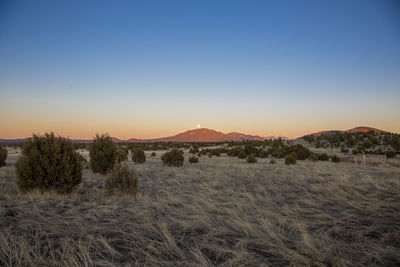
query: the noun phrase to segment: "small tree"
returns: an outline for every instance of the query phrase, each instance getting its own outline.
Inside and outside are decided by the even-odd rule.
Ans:
[[[245,159],[247,156],[246,152],[243,150],[241,150],[238,155],[238,158],[241,159]]]
[[[111,138],[108,134],[102,134],[100,137],[97,133],[96,136],[92,143],[89,145],[90,165],[93,172],[97,173],[106,174],[111,171],[118,158],[117,153],[118,148],[113,142]]]
[[[183,166],[184,160],[183,151],[175,148],[174,148],[169,151],[163,154],[161,158],[164,164],[168,166],[174,166],[178,167]]]
[[[73,191],[78,186],[81,181],[82,163],[82,158],[80,154],[76,152],[74,147],[70,141],[61,137],[56,138],[53,133],[47,133],[43,136],[33,135],[32,139],[28,140],[23,146],[22,155],[16,163],[16,172],[18,177],[17,182],[20,191],[24,193],[36,189],[43,191],[55,191],[62,194],[69,193]]]
[[[291,153],[285,157],[285,164],[288,165],[292,165],[296,164],[297,156],[293,151],[292,153]]]
[[[188,161],[191,163],[198,163],[199,161],[198,157],[194,156],[192,156],[188,158]]]
[[[140,148],[135,148],[133,149],[132,150],[132,161],[136,163],[144,163],[146,160],[146,156],[144,150]]]
[[[154,153],[153,151],[151,154],[151,157],[155,157],[156,155],[155,151]]]
[[[136,195],[138,188],[138,179],[136,175],[128,166],[126,162],[122,163],[116,163],[113,168],[113,170],[109,173],[105,179],[104,184],[106,190],[108,194],[121,194],[119,193]]]
[[[257,161],[257,159],[254,154],[250,154],[246,159],[248,163],[256,163]]]
[[[126,148],[118,148],[117,151],[117,157],[116,161],[118,162],[127,161],[128,159],[129,150]]]
[[[331,160],[333,161],[331,162],[338,163],[340,162],[340,158],[338,156],[334,155],[335,156],[332,156]]]
[[[318,157],[319,160],[322,161],[328,161],[329,160],[329,156],[325,153],[321,154],[319,154]]]
[[[196,154],[200,151],[199,150],[198,146],[194,145],[193,145],[189,152],[191,154]]]
[[[6,160],[8,152],[5,146],[4,148],[2,144],[0,144],[0,167],[5,166],[6,166]]]

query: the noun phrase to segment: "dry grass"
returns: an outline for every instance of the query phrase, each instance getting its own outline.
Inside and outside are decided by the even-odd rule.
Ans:
[[[173,168],[163,167],[158,152],[156,157],[148,157],[145,164],[139,166],[129,162],[139,175],[139,197],[136,201],[132,198],[114,198],[106,196],[103,187],[104,178],[85,169],[82,187],[71,196],[33,193],[23,196],[17,193],[13,166],[0,168],[0,266],[102,266],[125,265],[200,266],[225,265],[230,266],[245,265],[346,266],[400,266],[400,169],[386,166],[371,167],[352,164],[323,162],[299,162],[294,166],[285,166],[283,160],[277,160],[277,164],[270,164],[268,159],[260,159],[258,163],[249,164],[242,160],[227,157],[201,158],[198,164],[185,163],[184,168]],[[15,157],[10,154],[9,163],[13,164]]]

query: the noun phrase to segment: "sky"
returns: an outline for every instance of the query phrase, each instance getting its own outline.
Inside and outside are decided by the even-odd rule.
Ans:
[[[368,126],[399,133],[400,129],[400,3],[396,1],[361,0],[325,1],[254,0],[176,1],[169,0],[117,1],[0,0],[0,138],[20,138],[52,131],[59,135],[72,138],[91,138],[97,133],[106,132],[119,138],[151,138],[168,136],[200,126],[221,131],[263,135],[281,135],[294,138],[317,131],[335,129],[345,130],[358,126]]]

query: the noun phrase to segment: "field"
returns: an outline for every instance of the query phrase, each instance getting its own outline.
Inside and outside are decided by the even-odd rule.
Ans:
[[[163,167],[160,158],[162,152],[157,151],[157,157],[150,157],[150,152],[146,152],[147,160],[145,164],[135,164],[129,160],[129,164],[139,176],[139,194],[136,199],[129,197],[110,197],[105,195],[103,187],[104,177],[86,169],[83,173],[83,181],[79,190],[69,196],[34,193],[24,195],[18,194],[14,164],[19,151],[9,150],[8,166],[0,168],[0,266],[92,266],[136,265],[165,266],[211,266],[216,265],[243,266],[400,266],[400,168],[392,166],[368,166],[345,163],[299,161],[293,166],[286,166],[283,159],[276,160],[276,164],[271,164],[269,159],[259,159],[258,163],[249,164],[242,160],[225,156],[209,158],[202,156],[198,164],[188,164],[185,151],[185,165],[181,168]]]

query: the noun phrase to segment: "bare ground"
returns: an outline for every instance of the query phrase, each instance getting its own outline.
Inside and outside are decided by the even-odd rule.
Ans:
[[[225,157],[215,158],[201,157],[200,163],[191,165],[186,161],[183,168],[171,168],[162,166],[160,158],[161,153],[157,151],[157,158],[152,158],[147,153],[147,163],[140,164],[129,163],[139,176],[140,195],[137,200],[127,197],[108,197],[104,194],[103,185],[104,177],[85,169],[81,188],[71,196],[33,193],[22,195],[18,193],[13,165],[18,154],[9,154],[9,166],[0,169],[0,266],[111,266],[118,265],[207,266],[217,265],[276,266],[290,265],[301,266],[400,266],[400,169],[388,166],[366,166],[342,163],[299,161],[296,166],[285,166],[282,160],[277,160],[277,164],[270,164],[268,159],[261,159],[255,164],[247,164],[243,160]]]

